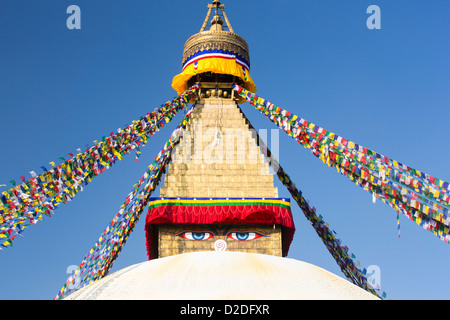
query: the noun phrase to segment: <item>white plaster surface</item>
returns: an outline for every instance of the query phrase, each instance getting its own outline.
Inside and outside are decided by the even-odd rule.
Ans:
[[[263,300],[314,299],[338,299],[365,300],[378,298],[348,281],[312,264],[293,259],[260,254],[237,252],[211,252],[186,253],[144,262],[122,269],[71,294],[65,299],[90,300],[121,300],[132,299],[179,300],[183,299],[194,300],[226,300],[259,299]]]

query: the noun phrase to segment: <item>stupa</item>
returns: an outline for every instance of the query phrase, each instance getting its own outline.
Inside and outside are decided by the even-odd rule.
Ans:
[[[164,178],[164,185],[160,189],[160,196],[150,202],[145,226],[148,261],[120,270],[69,295],[66,299],[378,299],[374,295],[343,279],[316,266],[287,257],[295,230],[289,198],[280,198],[271,169],[258,145],[256,134],[250,128],[239,106],[242,100],[234,95],[233,85],[237,84],[255,93],[256,87],[250,75],[250,56],[247,42],[234,31],[225,12],[225,6],[216,0],[208,6],[208,11],[200,31],[186,41],[182,57],[182,72],[173,78],[172,87],[180,94],[194,84],[199,82],[201,88],[191,120],[185,129]]]

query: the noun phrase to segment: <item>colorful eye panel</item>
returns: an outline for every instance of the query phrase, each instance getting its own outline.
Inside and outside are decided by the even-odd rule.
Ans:
[[[207,240],[215,237],[213,235],[211,232],[192,232],[188,231],[190,232],[183,232],[177,235],[187,240],[191,240],[200,241]]]
[[[266,235],[254,232],[231,232],[227,234],[226,239],[231,239],[239,241],[248,241],[256,239]]]

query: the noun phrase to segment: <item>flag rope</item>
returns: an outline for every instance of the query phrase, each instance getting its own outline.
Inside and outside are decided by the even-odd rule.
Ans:
[[[177,113],[186,106],[188,102],[196,96],[199,86],[195,85],[181,95],[169,101],[140,119],[134,121],[124,129],[118,129],[117,133],[112,133],[107,137],[103,137],[102,142],[94,141],[95,145],[65,161],[61,164],[49,170],[43,167],[44,173],[36,175],[23,183],[1,193],[0,198],[0,249],[12,246],[13,240],[29,226],[43,219],[43,215],[50,217],[55,209],[73,199],[76,195],[80,191],[97,176],[114,165],[117,160],[137,149],[137,157],[150,136],[156,132],[166,123],[170,122]]]
[[[179,142],[182,135],[182,131],[188,123],[196,104],[194,104],[187,113],[179,125],[173,132],[169,139],[150,165],[144,174],[134,186],[133,190],[128,194],[123,205],[106,228],[92,248],[63,286],[54,299],[58,300],[62,299],[74,291],[82,288],[89,284],[102,278],[107,275],[127,240],[149,200],[153,192],[159,184],[161,178],[165,171],[166,165],[170,162],[173,149]]]
[[[330,167],[335,167],[338,172],[344,175],[377,198],[386,203],[441,239],[445,242],[450,242],[450,206],[449,187],[448,183],[393,160],[326,130],[279,107],[261,98],[236,84],[233,89],[242,97],[274,123],[287,133]]]
[[[343,245],[341,240],[336,238],[335,231],[330,230],[328,223],[325,222],[322,216],[316,214],[316,209],[310,206],[307,200],[303,197],[303,193],[297,187],[288,174],[284,170],[265,143],[260,137],[256,130],[253,126],[240,107],[239,108],[244,118],[248,124],[251,130],[255,135],[256,140],[266,160],[277,175],[280,181],[288,190],[294,199],[325,245],[348,280],[365,290],[381,298],[376,291],[368,282],[364,272],[360,270],[357,266],[360,262],[356,263],[352,259],[356,257],[353,253],[349,253],[348,247]],[[383,291],[382,297],[386,298],[386,293]]]

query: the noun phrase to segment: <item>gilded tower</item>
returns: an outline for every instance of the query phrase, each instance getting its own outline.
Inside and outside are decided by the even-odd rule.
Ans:
[[[199,82],[201,89],[195,110],[172,159],[160,190],[160,198],[151,201],[146,223],[148,252],[150,259],[188,252],[218,250],[240,251],[285,256],[294,232],[289,199],[279,199],[273,175],[257,143],[255,133],[251,131],[238,105],[239,101],[231,87],[236,83],[253,92],[257,90],[250,74],[250,60],[248,44],[242,37],[235,33],[224,10],[226,6],[215,0],[208,7],[208,12],[199,33],[192,35],[185,43],[182,58],[182,72],[173,78],[172,86],[179,94]]]

